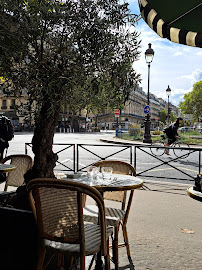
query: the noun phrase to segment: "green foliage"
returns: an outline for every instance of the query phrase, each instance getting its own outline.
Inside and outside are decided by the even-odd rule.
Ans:
[[[129,129],[129,136],[133,137],[133,139],[137,139],[141,138],[144,134],[144,130],[139,128],[135,128],[133,129]]]
[[[163,109],[160,113],[160,121],[164,123],[165,125],[166,121],[166,116],[167,112],[166,108],[164,111]]]
[[[163,132],[159,130],[154,130],[153,132],[152,130],[152,135],[158,135],[163,134]]]
[[[163,122],[165,125],[167,120],[168,111],[169,110],[165,109],[161,111],[160,114],[160,122]],[[169,119],[170,122],[174,122],[176,119],[176,115],[173,115],[175,114],[171,111]]]
[[[35,155],[34,164],[29,178],[44,177],[54,177],[53,170],[58,156],[53,153],[52,146],[55,129],[58,119],[61,104],[68,107],[73,113],[87,107],[89,111],[99,111],[107,108],[121,106],[128,97],[131,90],[133,90],[140,76],[132,69],[133,64],[139,57],[139,43],[137,39],[138,33],[129,26],[134,26],[137,16],[131,15],[127,3],[116,0],[3,0],[0,3],[0,29],[1,33],[0,44],[0,75],[7,80],[3,83],[4,91],[9,95],[20,95],[25,91],[29,94],[31,104],[35,104],[36,117],[34,135],[32,141],[32,149]]]
[[[184,101],[182,102],[180,102],[179,106],[182,111],[183,114],[193,114],[194,119],[197,120],[201,118],[202,118],[202,112],[201,108],[202,100],[202,81],[198,82],[193,85],[193,90],[187,94],[184,95]]]
[[[69,0],[63,1],[46,0],[42,1],[36,0],[3,0],[0,5],[0,27],[1,31],[0,48],[0,73],[4,78],[8,78],[4,84],[5,91],[9,94],[20,95],[25,88],[31,99],[37,102],[39,111],[44,102],[50,102],[50,111],[54,109],[56,104],[65,100],[72,111],[77,111],[85,107],[92,111],[101,111],[107,108],[120,107],[128,97],[130,92],[140,78],[133,69],[131,64],[139,58],[139,43],[137,39],[138,33],[134,30],[131,34],[130,24],[135,25],[136,16],[130,14],[127,3],[119,4],[118,0],[84,0],[73,1]]]

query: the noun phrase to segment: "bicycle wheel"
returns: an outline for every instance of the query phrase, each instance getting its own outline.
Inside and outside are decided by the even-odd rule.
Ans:
[[[150,146],[154,146],[150,148],[151,153],[156,156],[160,156],[164,154],[165,150],[166,149],[162,147],[164,147],[164,143],[162,142],[161,142],[157,144],[153,144]]]
[[[173,150],[173,151],[176,157],[183,159],[188,157],[190,153],[189,146],[188,144],[184,143],[183,142],[183,146],[181,143],[177,142],[178,143],[174,143],[173,146],[174,147],[176,148],[174,149]],[[189,148],[187,149],[181,149],[181,147],[185,148]]]

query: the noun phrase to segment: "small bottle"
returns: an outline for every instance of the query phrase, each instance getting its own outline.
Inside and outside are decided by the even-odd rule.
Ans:
[[[202,179],[201,175],[198,174],[195,178],[195,185],[193,189],[197,191],[200,191],[201,193],[202,189],[201,191],[202,183]]]

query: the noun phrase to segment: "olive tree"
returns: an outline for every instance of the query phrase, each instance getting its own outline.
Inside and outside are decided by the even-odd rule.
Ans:
[[[128,95],[139,79],[139,75],[133,70],[132,65],[138,58],[139,43],[137,39],[138,33],[134,30],[137,16],[131,15],[127,3],[120,4],[119,0],[19,0],[2,0],[0,4],[0,73],[5,79],[4,86],[8,94],[20,95],[23,90],[27,92],[31,100],[35,102],[35,128],[32,142],[34,155],[34,166],[27,176],[27,180],[37,177],[54,177],[53,169],[57,160],[57,156],[52,149],[54,134],[62,102],[72,107],[84,108],[88,106],[94,107],[100,103],[95,101],[100,99],[104,100],[107,106],[113,106],[113,101],[120,103],[127,99]]]

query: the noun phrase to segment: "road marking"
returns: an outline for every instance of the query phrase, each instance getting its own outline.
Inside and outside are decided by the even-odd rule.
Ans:
[[[71,159],[66,159],[62,161],[59,162],[63,163],[69,161],[73,163],[73,160]],[[83,166],[87,166],[85,164],[79,163],[79,165]],[[61,164],[60,163],[60,165],[61,165]]]
[[[166,168],[164,169],[153,169],[149,171],[159,171],[170,170],[174,170],[175,168]],[[182,167],[176,167],[176,168],[177,169],[181,169],[189,171],[196,172],[196,173],[199,172],[191,169],[189,169]]]

